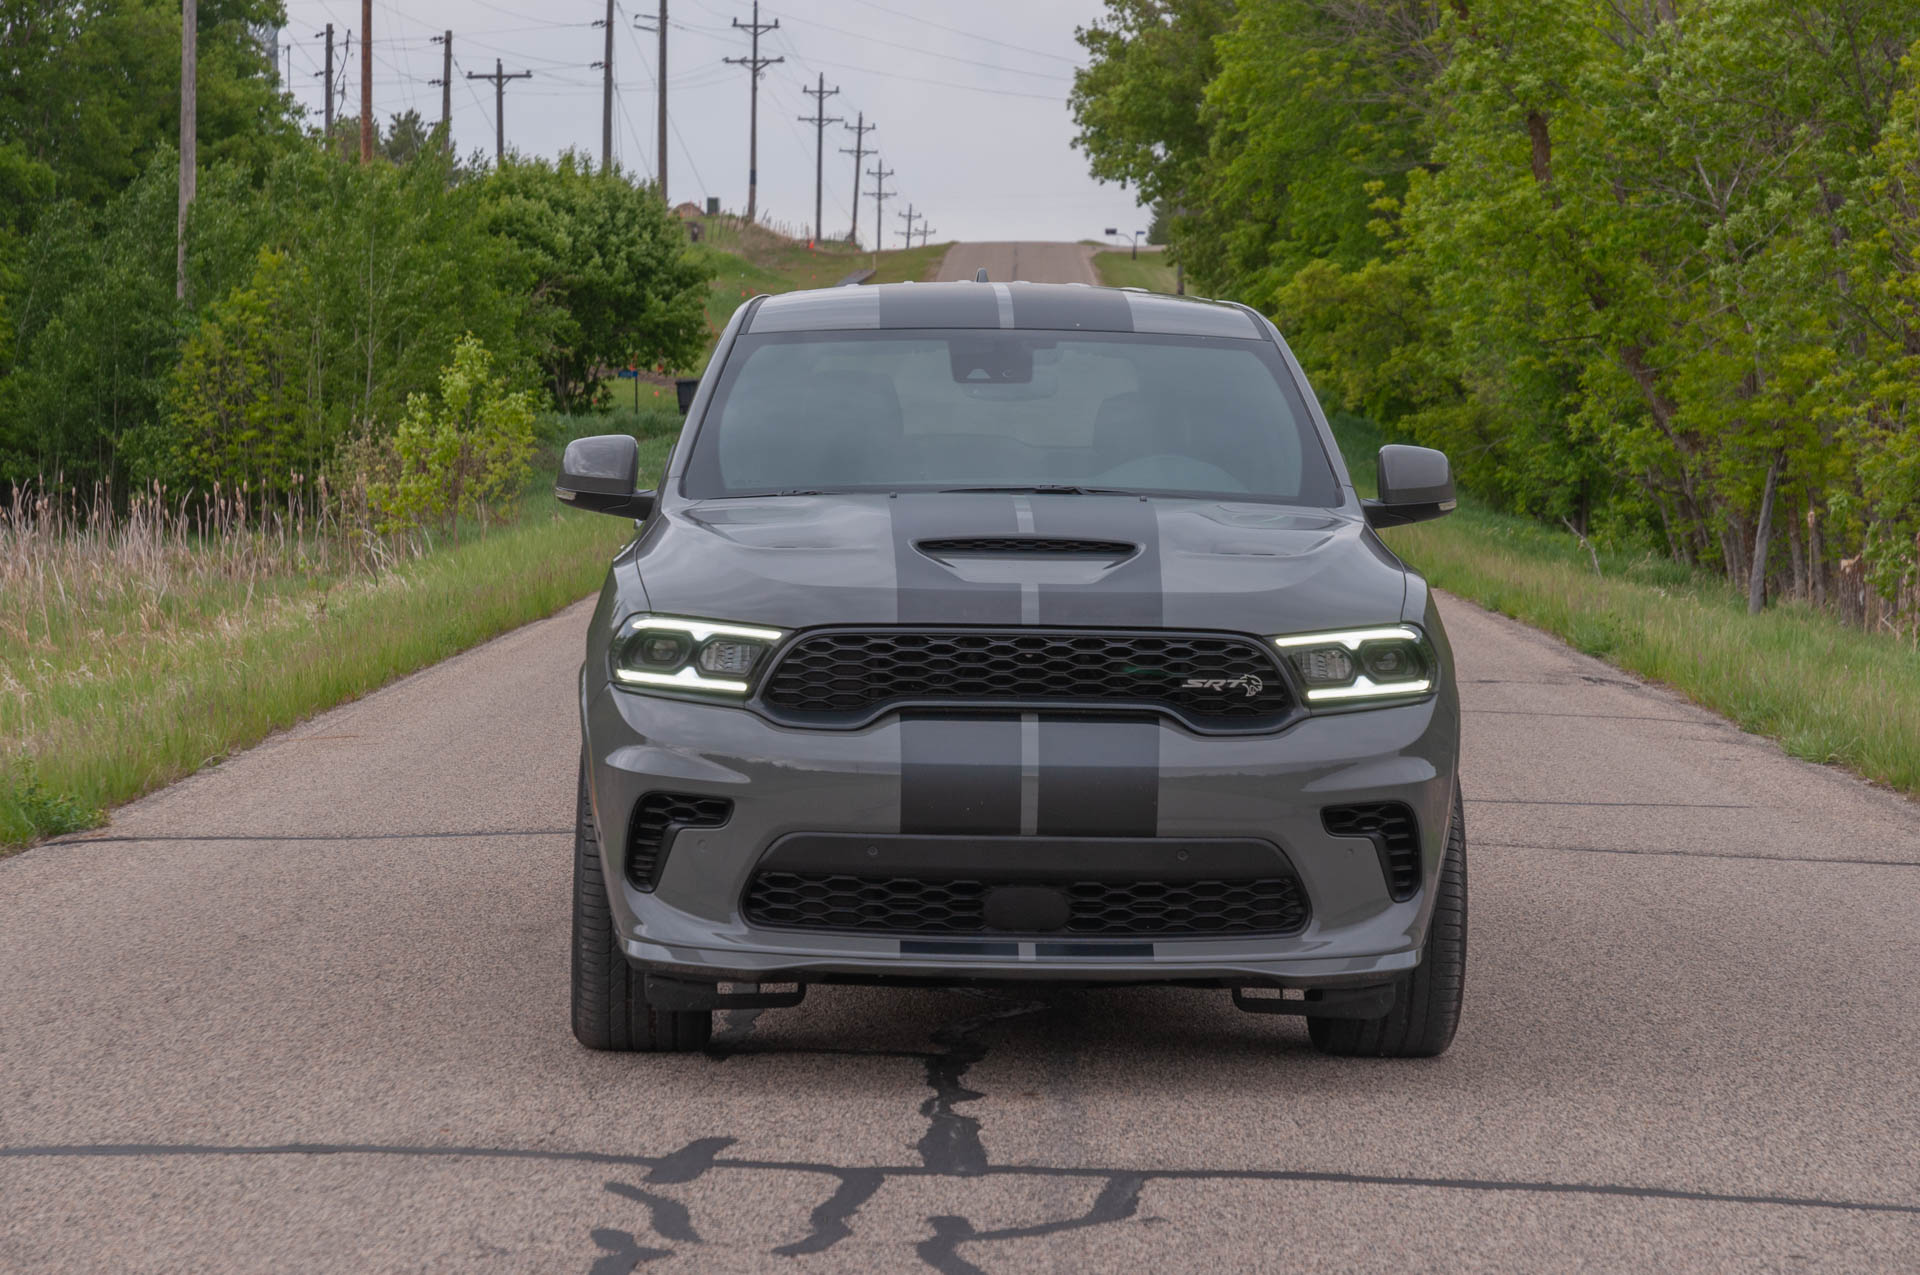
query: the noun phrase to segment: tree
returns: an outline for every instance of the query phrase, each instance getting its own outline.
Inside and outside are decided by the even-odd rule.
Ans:
[[[684,231],[649,187],[635,185],[618,173],[599,173],[587,158],[571,151],[556,161],[510,157],[485,184],[486,225],[509,245],[529,275],[541,337],[540,361],[556,404],[568,411],[603,402],[608,392],[600,381],[608,369],[628,365],[683,364],[697,357],[706,340],[704,306],[710,270],[687,253]]]
[[[97,209],[138,176],[157,147],[177,141],[179,116],[180,6],[175,0],[0,0],[0,136],[53,179],[44,195]],[[255,31],[285,23],[279,0],[200,0],[198,15],[197,122],[200,160],[258,163],[298,137],[290,99],[279,90],[277,74]]]
[[[1090,56],[1089,66],[1076,72],[1069,105],[1079,129],[1074,144],[1087,154],[1094,177],[1136,187],[1141,203],[1177,212],[1186,205],[1196,170],[1207,154],[1212,136],[1200,113],[1203,94],[1218,70],[1213,39],[1229,28],[1236,8],[1232,0],[1107,0],[1104,18],[1076,31],[1076,38]]]

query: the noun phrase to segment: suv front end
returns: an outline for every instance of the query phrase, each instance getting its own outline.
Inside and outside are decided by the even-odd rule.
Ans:
[[[590,628],[579,690],[583,729],[575,931],[575,1034],[595,1048],[686,1048],[704,1043],[714,1008],[795,1004],[810,983],[1163,982],[1230,988],[1244,1009],[1306,1015],[1316,1045],[1333,1053],[1436,1054],[1452,1039],[1464,962],[1465,866],[1457,781],[1459,710],[1446,637],[1426,584],[1388,551],[1373,530],[1451,507],[1443,458],[1405,447],[1383,455],[1382,502],[1360,501],[1285,345],[1252,312],[1183,301],[1172,317],[1127,298],[1127,333],[1019,325],[1022,312],[1054,323],[1089,290],[959,285],[919,289],[893,343],[846,338],[846,302],[787,298],[764,327],[749,303],[723,337],[656,498],[637,492],[618,437],[576,443],[562,476],[563,499],[646,518],[612,565]],[[1305,475],[1286,491],[1169,489],[1257,471],[1269,458],[1215,424],[1239,399],[1205,403],[1205,424],[1136,402],[1161,360],[1205,365],[1215,351],[1254,352],[1301,440],[1274,453]],[[947,292],[961,314],[974,288],[1007,294],[998,333],[940,324],[926,294]],[[756,419],[742,381],[758,349],[795,398]],[[820,455],[798,448],[767,473],[802,472],[777,488],[759,471],[784,424],[818,426]],[[1078,465],[1119,483],[992,481]],[[1008,460],[955,461],[954,434],[991,453],[1010,418]],[[717,477],[732,427],[745,433],[738,491]],[[1032,425],[1014,408],[1039,398],[1059,412]],[[851,417],[863,447],[840,448]]]

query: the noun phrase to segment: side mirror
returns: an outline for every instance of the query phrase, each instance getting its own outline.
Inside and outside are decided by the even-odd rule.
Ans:
[[[1444,453],[1433,449],[1402,445],[1386,445],[1379,450],[1377,465],[1379,500],[1362,501],[1368,524],[1377,529],[1408,524],[1439,517],[1454,510],[1457,504],[1448,459]]]
[[[654,510],[655,492],[638,490],[639,452],[637,441],[627,434],[591,436],[568,443],[555,486],[555,497],[572,507],[642,520]]]

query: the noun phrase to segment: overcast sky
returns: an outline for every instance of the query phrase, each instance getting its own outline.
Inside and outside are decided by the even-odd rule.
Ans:
[[[801,86],[839,88],[826,113],[879,125],[866,139],[893,173],[886,211],[888,246],[898,246],[907,202],[927,212],[935,240],[1078,240],[1117,226],[1123,236],[1148,224],[1130,189],[1096,183],[1070,143],[1074,130],[1065,100],[1081,53],[1073,29],[1099,15],[1101,0],[972,0],[960,5],[921,0],[765,0],[760,21],[781,23],[761,40],[761,56],[786,58],[763,73],[760,95],[759,201],[762,218],[787,223],[797,234],[813,220],[815,131],[797,118],[815,113]],[[604,34],[590,24],[605,13],[604,0],[374,0],[374,111],[381,120],[410,107],[437,122],[442,51],[429,37],[448,28],[454,32],[453,134],[460,153],[494,146],[494,87],[464,73],[531,70],[535,76],[506,88],[506,139],[509,149],[551,156],[570,146],[598,155],[602,131],[600,71]],[[751,18],[751,0],[669,0],[670,194],[675,203],[715,195],[728,210],[745,210],[748,166],[748,73],[721,60],[748,53],[748,36],[729,24]],[[655,166],[657,37],[632,26],[657,14],[657,0],[621,0],[616,6],[615,153],[622,166],[652,175]],[[292,86],[301,103],[318,119],[323,42],[313,36],[331,20],[341,41],[354,28],[355,54],[344,61],[347,113],[358,111],[360,6],[351,0],[287,0]],[[852,131],[832,123],[826,133],[825,226],[843,235],[849,223],[854,164]],[[872,179],[861,176],[861,240],[872,244]]]

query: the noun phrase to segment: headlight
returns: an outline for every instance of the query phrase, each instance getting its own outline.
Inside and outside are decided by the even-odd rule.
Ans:
[[[783,631],[699,620],[641,614],[626,620],[612,646],[612,676],[616,682],[635,688],[658,687],[743,696],[751,689],[751,677],[783,635]]]
[[[1409,624],[1373,628],[1277,637],[1271,640],[1287,656],[1305,686],[1308,702],[1316,704],[1377,700],[1419,695],[1430,691],[1434,684],[1435,658],[1422,632]]]

